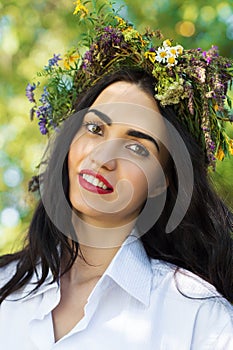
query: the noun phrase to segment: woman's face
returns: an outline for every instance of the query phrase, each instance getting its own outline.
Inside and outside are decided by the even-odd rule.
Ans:
[[[90,224],[106,227],[119,226],[129,223],[138,216],[148,196],[156,196],[166,188],[166,178],[163,168],[167,160],[167,153],[163,145],[166,141],[166,130],[163,118],[160,114],[156,102],[153,97],[143,91],[134,84],[123,82],[117,82],[110,85],[100,94],[84,117],[83,124],[73,140],[68,155],[68,166],[70,187],[69,194],[71,203],[81,219]]]

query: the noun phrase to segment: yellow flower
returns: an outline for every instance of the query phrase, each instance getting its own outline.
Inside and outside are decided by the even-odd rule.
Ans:
[[[126,23],[121,17],[115,16],[115,17],[117,20],[120,26],[124,26]]]
[[[156,53],[154,52],[146,51],[144,55],[146,59],[149,59],[153,64],[155,61]]]
[[[183,50],[183,47],[180,45],[176,45],[178,46],[166,47],[165,46],[166,51],[171,55],[177,57],[182,54]]]
[[[170,47],[171,45],[171,41],[169,39],[165,39],[167,40],[163,41],[163,46],[166,47]]]
[[[214,106],[214,110],[217,111],[219,110],[219,107],[216,103]]]
[[[139,33],[134,29],[132,28],[134,27],[128,27],[128,28],[122,31],[122,33],[126,42],[129,42],[134,39],[138,39],[139,37]]]
[[[229,139],[228,142],[229,153],[232,155],[233,155],[233,139]]]
[[[70,51],[66,54],[64,56],[64,66],[66,69],[70,69],[73,62],[74,64],[80,57],[81,56],[74,51],[76,50],[72,50]]]
[[[216,156],[217,159],[221,161],[221,159],[222,161],[225,155],[223,150],[221,146],[218,148],[218,150],[215,156]]]
[[[168,49],[168,51],[171,55],[176,56],[177,52],[175,48],[176,47],[172,47]]]
[[[171,67],[169,66],[173,66],[177,63],[177,59],[176,61],[175,56],[169,56],[167,59],[168,66]]]
[[[73,3],[76,5],[75,9],[73,13],[74,15],[79,13],[80,12],[81,12],[81,16],[79,17],[83,18],[86,17],[88,13],[88,9],[81,3],[81,0],[78,0]]]

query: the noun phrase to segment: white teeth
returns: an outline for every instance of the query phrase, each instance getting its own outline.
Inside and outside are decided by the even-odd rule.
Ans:
[[[107,188],[107,186],[101,181],[97,178],[91,175],[86,174],[82,174],[83,178],[88,182],[94,185],[94,186],[102,188],[106,190]]]
[[[95,178],[92,183],[93,183],[94,186],[97,186],[99,184],[99,180],[96,178]]]

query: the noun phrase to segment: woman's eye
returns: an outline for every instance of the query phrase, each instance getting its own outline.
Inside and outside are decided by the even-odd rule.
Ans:
[[[101,135],[102,137],[103,131],[100,125],[94,122],[87,122],[85,123],[84,124],[84,125],[88,131],[92,133],[93,134]]]
[[[132,145],[127,145],[126,148],[131,150],[135,153],[141,156],[147,157],[148,155],[149,157],[149,151],[143,146],[139,144],[130,144]]]

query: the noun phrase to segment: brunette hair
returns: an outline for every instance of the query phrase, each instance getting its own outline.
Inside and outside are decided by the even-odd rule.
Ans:
[[[171,107],[163,108],[159,107],[163,116],[176,128],[183,140],[189,152],[192,162],[194,174],[194,183],[191,201],[188,209],[181,223],[170,233],[166,234],[166,225],[176,201],[178,190],[178,183],[175,165],[170,160],[170,167],[168,172],[169,184],[164,208],[157,222],[140,238],[149,257],[167,261],[191,271],[215,286],[219,293],[233,303],[233,240],[231,235],[233,222],[233,216],[215,192],[208,177],[206,158],[202,149],[180,122]],[[39,263],[41,267],[41,274],[35,287],[36,290],[44,283],[50,269],[53,276],[53,281],[58,281],[60,276],[61,254],[70,257],[62,273],[68,271],[72,266],[78,254],[78,243],[74,240],[69,240],[54,224],[47,213],[42,200],[40,200],[36,209],[29,228],[26,246],[19,252],[5,255],[0,258],[0,267],[3,267],[17,260],[16,272],[0,290],[0,303],[10,294],[18,290],[29,282]],[[64,204],[64,198],[69,202],[69,186],[67,160],[66,152],[74,136],[81,126],[82,117],[70,121],[69,128],[63,127],[56,139],[46,172],[46,177],[49,183],[45,191],[53,211],[54,217],[62,216],[67,218],[67,231],[71,238],[74,234],[69,211]],[[109,85],[118,81],[123,81],[135,84],[150,95],[154,96],[154,88],[156,83],[150,75],[139,69],[122,68],[118,71],[105,76],[87,91],[80,96],[76,103],[76,111],[80,111],[91,106],[99,94]],[[57,188],[56,175],[58,171],[62,172],[62,182],[64,192]],[[60,149],[64,149],[64,154],[60,154]]]

